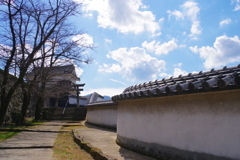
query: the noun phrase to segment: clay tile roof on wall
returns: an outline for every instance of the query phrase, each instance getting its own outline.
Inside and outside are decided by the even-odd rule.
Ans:
[[[184,76],[181,75],[177,77],[172,77],[168,79],[157,80],[146,83],[146,82],[142,84],[131,86],[125,89],[122,94],[113,96],[112,99],[113,101],[129,99],[145,98],[149,97],[170,96],[172,95],[187,94],[202,92],[211,91],[227,90],[234,89],[240,89],[240,63],[238,66],[230,67],[226,67],[226,66],[221,69],[216,70],[212,69],[209,71],[204,71],[206,72],[201,71],[198,73],[190,73]]]

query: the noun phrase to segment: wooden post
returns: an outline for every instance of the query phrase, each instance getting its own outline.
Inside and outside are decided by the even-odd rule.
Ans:
[[[82,87],[86,84],[75,84],[74,87],[75,91],[76,89],[77,95],[77,107],[80,107],[79,102],[80,101],[79,97],[80,91],[83,91],[83,89],[79,89],[79,87]]]
[[[79,91],[77,89],[77,107],[79,107]]]

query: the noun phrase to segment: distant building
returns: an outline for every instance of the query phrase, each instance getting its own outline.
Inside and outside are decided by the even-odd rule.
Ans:
[[[103,96],[95,92],[87,96],[79,96],[79,87],[82,87],[86,84],[76,84],[77,81],[80,81],[80,77],[79,79],[76,74],[75,67],[72,65],[67,65],[65,66],[48,67],[40,68],[42,67],[37,67],[31,72],[26,74],[26,78],[29,82],[35,79],[36,83],[41,82],[43,77],[47,78],[46,79],[46,87],[50,93],[46,93],[46,98],[45,107],[74,107],[78,106],[83,107],[87,105],[96,102],[105,100]]]
[[[70,84],[71,86],[75,85],[77,81],[80,81],[80,77],[79,79],[76,74],[74,65],[68,65],[64,66],[60,66],[48,67],[41,68],[43,67],[37,67],[31,72],[26,74],[26,79],[30,81],[34,79],[37,75],[37,77],[35,81],[42,81],[43,76],[46,79],[47,83],[46,87],[52,87],[56,85],[56,84],[61,85],[66,85],[69,87]],[[71,92],[72,94],[76,94],[75,92]]]
[[[45,107],[64,107],[69,101],[69,96],[72,97],[77,97],[79,92],[78,93],[79,86],[84,86],[84,84],[78,85],[75,83],[81,79],[77,77],[74,65],[67,65],[65,66],[61,66],[47,67],[41,68],[43,67],[37,67],[31,72],[26,74],[26,79],[29,81],[33,81],[33,79],[36,83],[41,82],[45,80],[46,82],[46,88],[48,89],[48,93],[46,93],[47,98],[46,99]]]

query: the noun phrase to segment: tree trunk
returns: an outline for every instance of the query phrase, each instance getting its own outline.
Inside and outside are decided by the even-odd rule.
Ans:
[[[30,95],[28,93],[24,92],[23,94],[24,94],[22,107],[21,110],[22,117],[21,118],[21,123],[24,123],[25,122],[25,118],[28,107],[30,103]]]
[[[41,110],[43,107],[44,101],[42,97],[39,97],[37,101],[35,113],[35,119],[36,121],[40,120],[41,116]]]
[[[6,113],[7,111],[8,105],[6,101],[1,101],[0,114],[0,127],[2,127],[4,122]]]
[[[24,74],[20,74],[19,78],[15,81],[13,85],[8,91],[9,92],[6,92],[7,80],[4,82],[2,82],[1,97],[0,116],[0,127],[4,125],[3,124],[5,117],[8,107],[13,95],[17,88],[22,82],[23,84],[23,80]]]

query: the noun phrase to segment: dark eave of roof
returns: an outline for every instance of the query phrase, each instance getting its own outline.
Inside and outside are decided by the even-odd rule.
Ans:
[[[172,77],[168,79],[157,80],[143,83],[126,88],[122,94],[116,95],[112,97],[113,102],[114,101],[132,99],[146,98],[153,97],[170,96],[174,95],[187,94],[203,92],[212,91],[227,90],[236,89],[240,89],[240,65],[233,67],[226,67],[226,66],[221,69],[215,70],[213,69],[209,71],[196,73],[194,74],[190,73],[184,76],[180,75],[179,77]]]

